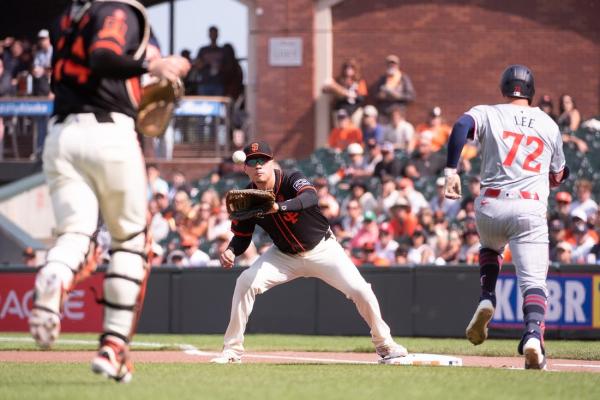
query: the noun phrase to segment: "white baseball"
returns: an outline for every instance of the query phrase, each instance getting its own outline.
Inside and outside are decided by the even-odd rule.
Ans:
[[[232,156],[232,161],[233,159],[234,163],[240,164],[244,162],[246,158],[246,156],[244,152],[240,150],[236,151],[235,151]]]

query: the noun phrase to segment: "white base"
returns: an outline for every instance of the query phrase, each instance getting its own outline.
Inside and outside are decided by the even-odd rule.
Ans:
[[[399,357],[386,360],[380,360],[380,364],[397,365],[422,366],[462,366],[462,359],[454,356],[439,355],[433,354],[420,354],[410,354],[404,357]]]

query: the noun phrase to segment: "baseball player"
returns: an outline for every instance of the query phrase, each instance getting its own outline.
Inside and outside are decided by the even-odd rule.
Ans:
[[[516,270],[519,287],[523,297],[523,309],[525,329],[518,348],[519,353],[525,355],[525,369],[545,369],[546,363],[543,339],[547,294],[546,279],[549,260],[548,247],[548,231],[546,217],[549,188],[557,186],[569,176],[562,147],[562,139],[558,127],[550,117],[537,107],[530,107],[535,90],[533,73],[524,65],[510,65],[502,74],[500,84],[501,94],[507,98],[506,104],[476,106],[460,117],[453,127],[448,146],[445,193],[446,198],[456,199],[461,196],[460,178],[456,171],[461,151],[468,137],[481,143],[481,195],[475,200],[477,228],[481,238],[480,256],[481,294],[479,304],[466,330],[467,339],[476,346],[487,338],[488,324],[495,312],[495,287],[502,261],[501,255],[506,244],[510,247]]]
[[[316,277],[339,290],[355,303],[359,312],[371,329],[372,340],[382,363],[387,363],[396,358],[406,356],[407,352],[404,347],[394,342],[388,326],[382,318],[377,300],[370,286],[364,279],[332,234],[329,224],[318,206],[318,200],[315,188],[299,171],[290,172],[275,169],[272,151],[266,142],[254,142],[245,148],[245,171],[251,181],[248,187],[275,191],[276,201],[269,213],[263,218],[253,218],[241,221],[232,220],[232,231],[234,235],[228,247],[220,256],[222,266],[228,269],[233,267],[235,258],[243,253],[250,244],[255,225],[260,225],[275,243],[238,277],[233,295],[230,321],[224,336],[224,347],[221,356],[213,359],[214,363],[239,363],[243,354],[244,331],[256,297],[273,287],[300,277]]]
[[[141,307],[143,287],[146,276],[145,262],[146,224],[146,182],[144,161],[134,128],[134,120],[140,92],[139,76],[147,72],[172,81],[188,72],[189,63],[181,57],[158,58],[147,64],[144,59],[149,33],[145,8],[135,0],[102,0],[90,1],[76,0],[67,8],[52,36],[54,46],[52,86],[55,94],[54,114],[51,118],[43,155],[43,165],[57,222],[58,237],[55,245],[49,250],[46,263],[36,275],[33,306],[29,320],[31,333],[40,347],[49,348],[59,335],[61,306],[68,291],[78,278],[90,250],[100,211],[111,235],[111,260],[105,276],[103,292],[104,320],[99,350],[92,362],[92,371],[125,383],[131,379],[132,367],[128,359],[128,343],[134,331],[137,311]]]

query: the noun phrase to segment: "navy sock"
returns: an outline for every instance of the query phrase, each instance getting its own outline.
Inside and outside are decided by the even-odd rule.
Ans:
[[[543,336],[543,332],[547,298],[543,289],[539,288],[532,288],[526,290],[523,296],[523,308],[525,328],[526,332],[539,334],[541,339]]]
[[[484,299],[490,300],[495,308],[496,304],[495,288],[498,276],[501,266],[502,257],[496,252],[487,248],[482,248],[479,255],[480,273],[480,280],[481,290],[480,301]]]

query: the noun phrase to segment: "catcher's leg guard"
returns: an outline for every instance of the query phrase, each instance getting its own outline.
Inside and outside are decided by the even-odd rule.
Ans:
[[[36,277],[35,283],[33,307],[29,317],[30,332],[38,345],[43,348],[49,348],[57,338],[60,332],[60,314],[63,302],[66,298],[67,291],[71,288],[75,275],[80,268],[90,249],[90,238],[82,234],[67,233],[60,236],[55,245],[48,253],[46,265],[41,268]]]

